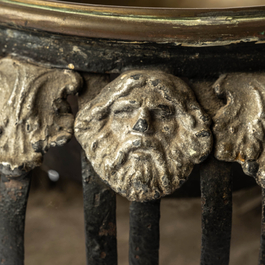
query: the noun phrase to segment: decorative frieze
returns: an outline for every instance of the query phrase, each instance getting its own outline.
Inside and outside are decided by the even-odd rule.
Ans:
[[[43,155],[50,147],[64,145],[72,136],[74,119],[69,105],[66,100],[68,95],[77,93],[82,83],[82,79],[79,74],[68,70],[49,69],[9,58],[0,59],[0,160],[0,172],[8,176],[19,176],[28,172],[35,167],[41,164]]]
[[[264,112],[265,92],[265,76],[260,73],[235,73],[222,75],[212,86],[207,82],[191,83],[200,104],[196,100],[191,88],[181,79],[161,71],[143,70],[127,71],[110,83],[107,75],[84,74],[84,88],[79,98],[80,110],[75,121],[75,134],[97,174],[115,191],[133,201],[148,201],[170,194],[184,183],[195,164],[202,162],[212,151],[212,135],[210,127],[212,119],[212,130],[214,137],[214,154],[217,159],[230,162],[236,161],[240,163],[245,173],[256,178],[259,185],[265,188],[265,169],[264,136],[265,116]],[[50,147],[63,145],[73,136],[74,118],[66,99],[68,95],[77,93],[82,86],[83,80],[79,74],[68,70],[50,69],[9,58],[0,59],[0,172],[8,177],[22,176],[41,163],[43,155]]]

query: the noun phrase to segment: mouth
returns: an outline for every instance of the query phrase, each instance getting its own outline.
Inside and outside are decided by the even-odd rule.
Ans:
[[[157,141],[156,139],[140,135],[142,136],[140,137],[136,137],[132,142],[132,147],[138,149],[142,149],[143,151],[149,149],[157,149],[158,146]]]
[[[141,149],[136,149],[131,152],[130,156],[135,159],[138,160],[149,160],[151,157],[150,152],[149,152],[145,149],[139,148]]]
[[[116,150],[116,154],[117,154],[115,158],[114,167],[118,168],[119,167],[126,163],[126,161],[132,159],[140,161],[146,160],[150,161],[154,155],[154,153],[161,153],[161,151],[159,147],[159,144],[156,139],[155,139],[148,137],[143,136],[139,137],[140,136],[134,136],[132,139],[131,137],[125,141],[126,142],[122,144],[118,150]]]

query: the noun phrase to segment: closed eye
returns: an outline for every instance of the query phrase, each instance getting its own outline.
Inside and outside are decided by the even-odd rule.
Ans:
[[[129,113],[134,111],[136,109],[130,106],[127,107],[125,107],[118,109],[114,110],[114,114]]]
[[[157,116],[163,118],[169,118],[174,115],[175,112],[173,107],[166,105],[158,105],[156,108],[151,110],[151,113],[155,116]]]

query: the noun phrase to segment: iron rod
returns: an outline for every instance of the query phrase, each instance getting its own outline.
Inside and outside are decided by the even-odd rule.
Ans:
[[[159,265],[159,237],[160,239],[159,231],[160,209],[160,200],[155,200],[157,201],[153,201],[142,203],[136,202],[132,202],[130,206],[130,228],[129,251],[129,265]]]
[[[259,261],[259,265],[265,265],[265,189],[262,188],[262,211],[261,228],[260,244]]]
[[[211,156],[202,164],[200,169],[201,183],[202,220],[202,234],[201,265],[228,265],[229,263],[232,216],[232,164],[216,160],[215,158]]]
[[[24,265],[24,237],[25,219],[27,203],[30,185],[30,175],[28,174],[27,176],[21,177],[14,179],[9,179],[4,175],[0,175],[0,265]]]
[[[117,265],[117,250],[116,227],[116,195],[99,177],[95,172],[90,162],[86,158],[84,153],[82,153],[82,167],[83,187],[84,209],[85,222],[86,242],[87,265]]]

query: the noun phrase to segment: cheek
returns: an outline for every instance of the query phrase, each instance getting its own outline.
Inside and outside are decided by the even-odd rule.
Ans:
[[[171,120],[169,121],[164,121],[159,123],[157,128],[156,129],[157,133],[162,136],[162,135],[166,138],[174,137],[177,128],[177,124],[175,120]]]
[[[117,136],[126,134],[130,130],[132,121],[129,119],[125,118],[119,119],[121,118],[113,118],[110,123],[111,130],[117,135]]]

